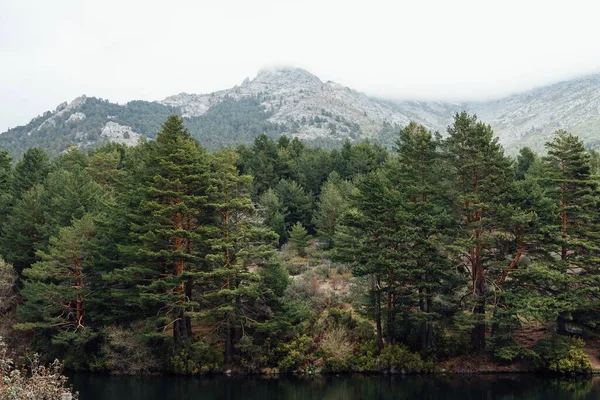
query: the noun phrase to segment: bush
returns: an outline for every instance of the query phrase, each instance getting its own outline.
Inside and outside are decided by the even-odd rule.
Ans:
[[[113,374],[128,375],[139,375],[148,374],[158,370],[158,362],[153,355],[150,348],[132,330],[128,330],[120,327],[113,326],[106,328],[104,332],[105,340],[101,347],[100,353],[104,362],[104,367]]]
[[[354,351],[354,344],[348,339],[349,337],[347,330],[342,327],[336,327],[329,330],[321,342],[320,348],[323,353],[325,370],[331,372],[342,372],[349,371]]]
[[[62,366],[60,362],[56,360],[48,366],[42,365],[39,361],[39,357],[35,354],[30,363],[29,368],[25,369],[20,369],[15,366],[12,359],[8,356],[8,352],[2,338],[0,336],[0,399],[12,399],[16,400],[25,399],[37,399],[60,400],[63,393],[71,393],[71,389],[66,387],[67,378],[62,375]],[[73,399],[77,399],[79,394],[75,393]]]
[[[518,359],[521,359],[535,355],[532,351],[519,344],[513,340],[508,340],[506,341],[500,341],[496,342],[492,341],[492,355],[494,359],[500,363],[509,363],[514,361]]]
[[[405,347],[400,345],[387,345],[381,352],[377,360],[377,363],[380,369],[386,369],[393,373],[395,372],[408,373],[416,373],[429,371],[433,369],[433,367],[422,360],[418,353],[414,353]]]
[[[368,340],[370,341],[360,342],[357,346],[357,355],[354,367],[356,371],[361,372],[376,372],[378,369],[378,349],[376,340]]]
[[[590,362],[583,350],[585,344],[583,340],[576,338],[557,335],[553,335],[552,338],[540,340],[534,347],[535,356],[534,359],[534,364],[537,369],[544,371],[562,374],[572,374],[592,371],[592,367]]]
[[[210,343],[198,341],[192,344],[184,346],[175,345],[173,349],[173,353],[169,360],[170,371],[177,374],[188,375],[194,375],[208,372],[218,370],[223,363],[223,354],[220,348]]]
[[[235,348],[239,353],[240,357],[239,362],[242,367],[251,372],[256,371],[267,365],[272,355],[271,344],[271,339],[267,338],[261,345],[254,343],[254,338],[249,335],[244,335],[235,346]]]
[[[306,335],[303,335],[298,337],[294,340],[288,343],[283,343],[278,347],[277,352],[281,354],[282,357],[278,364],[278,368],[283,371],[292,371],[292,372],[304,369],[307,365],[309,352],[310,352],[314,345],[314,341]]]
[[[327,294],[320,288],[320,284],[317,277],[314,273],[310,272],[302,275],[292,280],[286,291],[286,297],[296,301],[301,300],[309,301],[314,309],[323,309],[328,301]]]

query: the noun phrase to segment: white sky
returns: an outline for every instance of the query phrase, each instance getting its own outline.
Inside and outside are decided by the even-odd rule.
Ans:
[[[304,67],[324,80],[332,80],[373,95],[396,98],[454,100],[493,98],[579,75],[600,72],[600,8],[594,1],[430,0],[389,1],[317,0],[163,0],[0,0],[0,130],[27,123],[32,117],[83,94],[122,103],[135,99],[156,100],[181,92],[203,93],[231,87],[264,66],[287,65]]]

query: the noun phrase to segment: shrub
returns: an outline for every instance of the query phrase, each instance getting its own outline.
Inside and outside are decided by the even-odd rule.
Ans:
[[[496,343],[492,342],[492,355],[495,360],[501,363],[509,363],[518,359],[521,359],[535,355],[532,351],[519,344],[513,340],[509,340],[507,341],[500,341]]]
[[[557,335],[553,335],[550,339],[541,339],[533,348],[535,352],[534,363],[535,367],[541,370],[555,373],[566,374],[572,374],[591,371],[592,367],[590,362],[583,350],[585,343],[581,339]]]
[[[103,345],[102,343],[100,353],[103,359],[105,367],[113,374],[128,375],[139,375],[148,374],[158,369],[158,362],[153,355],[150,348],[132,330],[128,330],[120,327],[113,326],[106,328],[104,332],[105,338]]]
[[[369,340],[364,342],[360,342],[357,346],[357,354],[354,367],[356,371],[361,372],[374,372],[378,370],[378,349],[376,340]]]
[[[348,339],[349,337],[347,330],[342,327],[336,327],[329,330],[321,342],[320,348],[323,352],[324,362],[325,369],[330,372],[340,372],[349,371],[354,351],[354,344]]]
[[[414,353],[405,347],[400,345],[387,345],[381,352],[378,358],[378,364],[380,369],[386,369],[392,372],[412,373],[416,373],[428,371],[433,368],[422,360],[418,353]]]
[[[303,335],[290,342],[281,344],[277,349],[278,353],[281,353],[282,357],[278,364],[279,369],[283,371],[297,371],[303,369],[306,365],[308,361],[308,356],[310,351],[314,345],[314,341],[306,335]]]
[[[223,354],[220,348],[210,343],[198,341],[191,344],[183,346],[175,345],[173,348],[173,352],[169,360],[169,367],[171,372],[184,375],[194,375],[216,370],[223,364]]]
[[[239,362],[241,366],[249,371],[256,371],[260,368],[267,365],[272,355],[271,344],[271,339],[267,338],[261,345],[254,344],[254,338],[249,335],[244,335],[235,346],[236,350],[239,352],[240,356]]]
[[[60,400],[63,393],[71,393],[71,389],[66,386],[67,378],[62,375],[62,366],[60,362],[56,360],[48,366],[42,365],[39,361],[39,357],[34,355],[28,369],[20,369],[16,367],[12,359],[8,356],[8,352],[2,338],[0,336],[0,399],[6,400],[37,399]],[[77,399],[79,394],[73,393],[73,399]]]

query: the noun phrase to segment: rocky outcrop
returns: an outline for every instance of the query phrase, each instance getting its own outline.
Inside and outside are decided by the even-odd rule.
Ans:
[[[101,135],[102,139],[111,142],[115,143],[124,144],[128,146],[135,146],[141,141],[142,135],[138,133],[133,132],[132,128],[128,126],[124,126],[112,121],[108,121],[102,130]]]
[[[71,123],[84,120],[86,117],[86,115],[84,113],[80,112],[76,112],[69,116],[69,117],[66,121],[67,123]]]
[[[590,146],[600,148],[600,75],[594,75],[539,88],[494,101],[451,103],[447,102],[393,101],[378,99],[331,81],[325,82],[301,68],[264,68],[252,79],[247,78],[238,86],[208,94],[196,94],[182,93],[168,97],[158,103],[172,107],[184,117],[191,118],[203,115],[226,99],[259,99],[265,110],[269,121],[280,126],[283,133],[303,139],[321,139],[339,141],[349,137],[353,140],[377,138],[385,126],[388,131],[388,139],[394,136],[388,129],[395,124],[402,126],[412,120],[444,134],[455,113],[463,110],[477,114],[480,119],[490,124],[509,153],[513,153],[526,144],[539,152],[556,129],[567,129],[579,135]],[[134,108],[125,121],[114,115],[116,105],[108,104],[106,115],[89,112],[87,117],[82,107],[88,100],[84,95],[68,103],[62,103],[55,110],[35,119],[25,127],[14,128],[22,136],[34,133],[44,135],[55,131],[70,135],[88,147],[87,135],[92,138],[99,137],[98,124],[91,124],[89,120],[101,118],[103,125],[101,139],[132,145],[138,142],[143,134],[153,138],[159,128],[139,133],[124,124],[134,124],[139,119],[148,119],[149,112]],[[226,139],[225,143],[236,143],[236,137]],[[37,141],[35,134],[28,143]]]

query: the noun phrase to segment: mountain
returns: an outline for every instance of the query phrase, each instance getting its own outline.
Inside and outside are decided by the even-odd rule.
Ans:
[[[369,139],[390,147],[394,143],[399,128],[412,120],[444,133],[454,114],[463,110],[476,114],[484,121],[492,125],[501,142],[512,153],[525,144],[539,151],[555,130],[560,128],[567,129],[581,136],[589,146],[600,147],[600,75],[594,75],[546,86],[493,101],[452,103],[444,102],[394,101],[374,98],[331,81],[325,82],[304,70],[296,68],[262,69],[253,80],[247,78],[238,86],[208,94],[181,93],[156,102],[134,101],[121,105],[97,98],[82,96],[34,119],[27,125],[14,128],[0,134],[0,146],[8,149],[13,157],[18,157],[26,148],[34,146],[46,148],[52,156],[73,145],[84,148],[107,142],[115,142],[133,145],[143,138],[153,139],[167,116],[174,113],[182,115],[191,134],[210,150],[229,145],[250,144],[256,136],[265,133],[273,138],[283,134],[298,137],[311,144],[322,146],[337,146],[346,138],[353,140]]]

